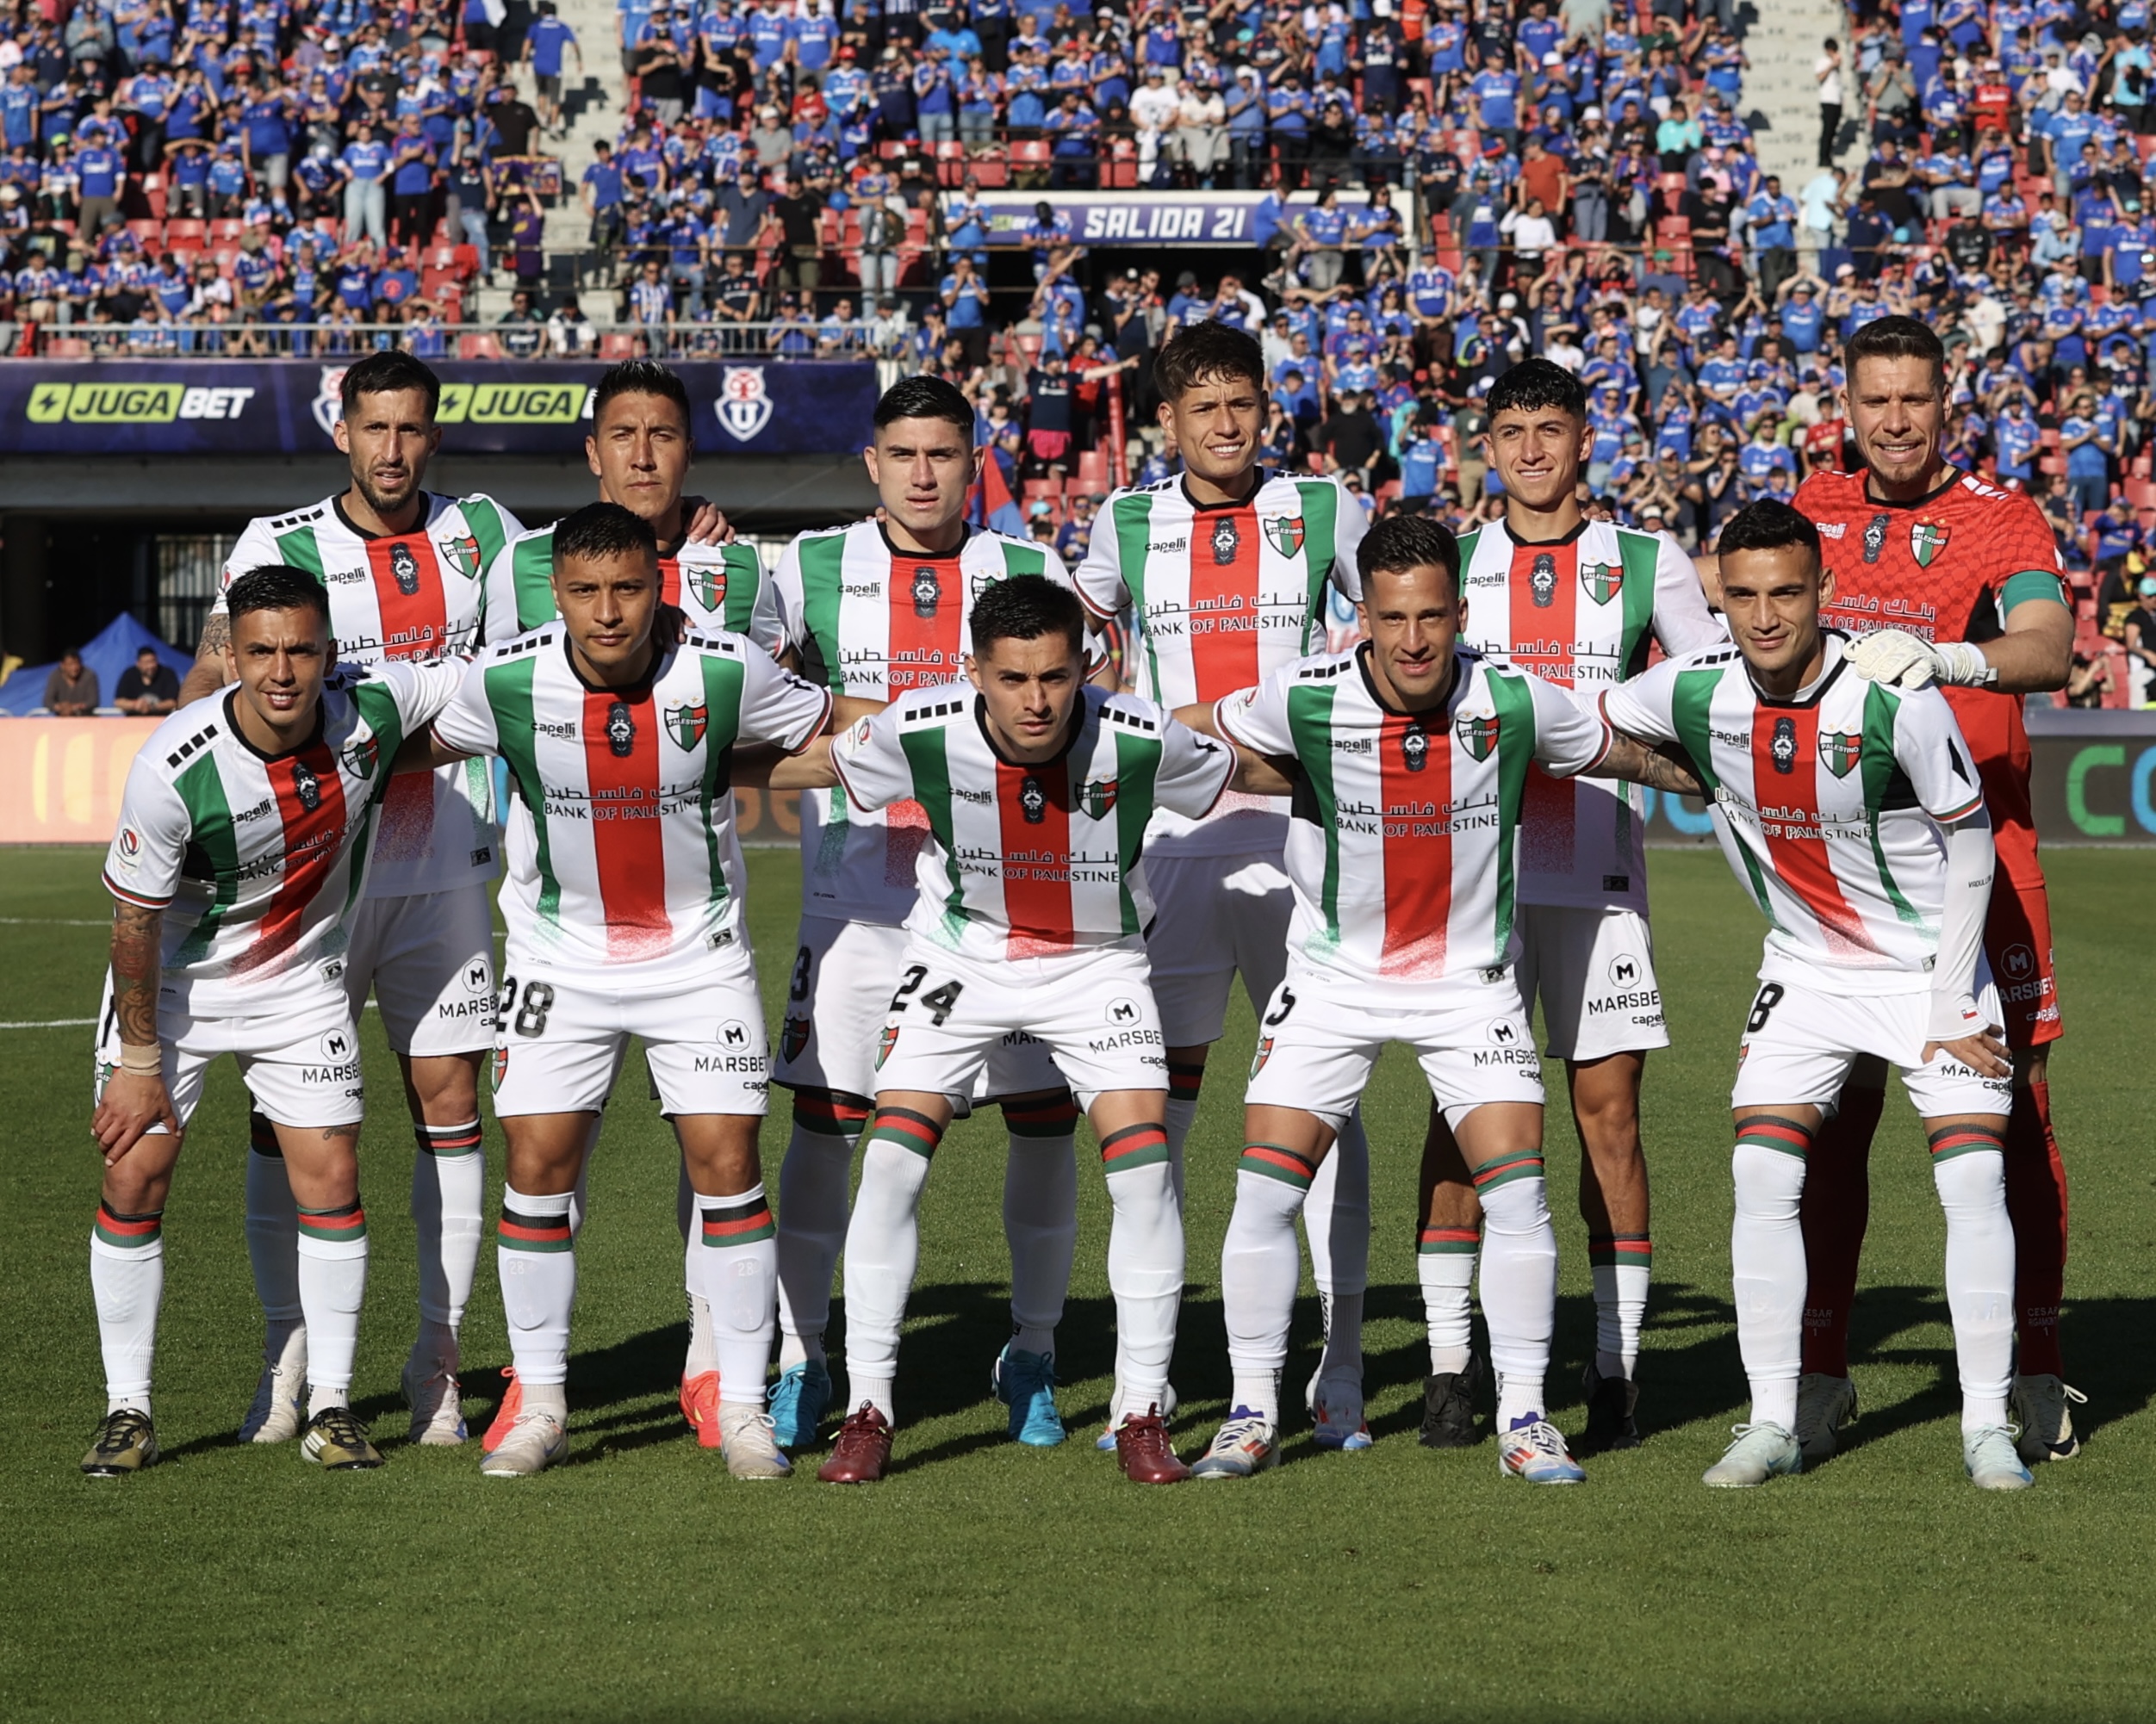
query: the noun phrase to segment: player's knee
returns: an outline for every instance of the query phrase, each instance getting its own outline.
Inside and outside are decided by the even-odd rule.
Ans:
[[[464,1054],[407,1057],[405,1061],[407,1098],[415,1124],[458,1125],[476,1116],[478,1110],[478,1074],[482,1054],[475,1051]]]

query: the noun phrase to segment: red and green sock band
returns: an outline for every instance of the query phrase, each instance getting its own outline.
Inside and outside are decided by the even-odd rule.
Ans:
[[[1649,1235],[1590,1234],[1587,1242],[1588,1260],[1591,1267],[1622,1267],[1647,1268],[1651,1267],[1652,1246]]]
[[[818,1136],[854,1138],[862,1132],[873,1111],[873,1104],[866,1098],[821,1089],[797,1089],[793,1103],[793,1122],[803,1130]]]
[[[434,1126],[423,1123],[414,1123],[414,1136],[419,1152],[438,1157],[458,1157],[480,1152],[484,1145],[481,1121],[475,1117],[471,1121],[449,1126]]]
[[[1008,1132],[1013,1137],[1057,1140],[1072,1136],[1080,1113],[1074,1097],[1067,1091],[1053,1098],[1003,1101],[1001,1106]]]
[[[879,1107],[865,1134],[866,1144],[886,1142],[925,1158],[931,1157],[940,1143],[945,1129],[926,1116],[909,1109],[894,1107]]]
[[[95,1237],[108,1246],[123,1250],[140,1250],[160,1243],[162,1211],[134,1215],[114,1211],[101,1201],[97,1207],[95,1224]]]
[[[504,1206],[498,1225],[498,1239],[502,1245],[513,1250],[534,1252],[569,1252],[574,1248],[569,1214],[533,1215],[520,1213]]]
[[[367,1232],[363,1207],[357,1200],[351,1204],[321,1210],[297,1209],[300,1237],[328,1242],[350,1242],[365,1239]]]
[[[753,1243],[775,1237],[775,1226],[767,1200],[761,1194],[736,1204],[717,1207],[704,1207],[701,1212],[703,1244],[709,1248],[735,1247]]]
[[[1736,1141],[1740,1146],[1747,1143],[1805,1160],[1815,1133],[1813,1129],[1784,1117],[1761,1114],[1745,1119],[1737,1128]]]
[[[1246,1172],[1272,1179],[1307,1194],[1317,1171],[1315,1164],[1302,1156],[1280,1146],[1268,1144],[1252,1143],[1245,1145],[1238,1163],[1238,1174]]]
[[[1970,1153],[1994,1152],[2004,1155],[2004,1133],[1962,1123],[1943,1127],[1928,1133],[1930,1157],[1935,1163]]]
[[[1190,1064],[1170,1061],[1168,1064],[1169,1095],[1171,1101],[1196,1101],[1199,1098],[1205,1070],[1203,1064]]]
[[[1170,1150],[1165,1126],[1146,1122],[1121,1128],[1107,1135],[1100,1143],[1104,1174],[1113,1175],[1170,1161]]]
[[[1425,1225],[1419,1231],[1418,1255],[1473,1255],[1479,1250],[1479,1229],[1473,1227],[1437,1227]]]
[[[1537,1148],[1494,1157],[1475,1167],[1471,1171],[1472,1182],[1478,1194],[1528,1178],[1544,1178],[1544,1163],[1542,1149]]]

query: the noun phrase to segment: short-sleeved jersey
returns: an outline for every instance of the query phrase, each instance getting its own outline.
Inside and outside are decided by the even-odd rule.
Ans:
[[[308,742],[289,753],[267,757],[245,739],[233,714],[237,688],[192,703],[165,719],[144,742],[129,769],[103,879],[115,898],[164,912],[162,962],[165,1002],[197,1019],[274,1014],[283,989],[313,965],[324,983],[342,975],[345,915],[360,896],[394,756],[407,736],[435,718],[459,685],[461,665],[391,663],[337,666],[326,679],[320,725]]]
[[[454,748],[505,759],[513,797],[507,824],[508,876],[501,897],[510,959],[617,987],[624,966],[637,965],[639,977],[695,975],[711,951],[745,938],[739,906],[743,881],[730,776],[735,747],[769,743],[796,753],[823,728],[830,700],[737,635],[689,635],[660,659],[643,683],[620,689],[589,685],[574,668],[566,632],[551,624],[482,653],[436,726],[437,737]]]
[[[962,676],[972,602],[989,585],[1013,574],[1036,574],[1068,586],[1071,580],[1061,560],[1047,547],[989,531],[971,531],[952,555],[934,559],[900,552],[874,520],[798,536],[781,555],[775,582],[786,641],[798,653],[804,674],[836,696],[889,702],[912,690],[941,685]],[[921,807],[907,799],[873,809],[855,808],[842,790],[810,791],[802,797],[801,831],[804,907],[808,914],[894,927],[906,921],[914,908],[916,862],[930,828]]]
[[[1847,656],[1845,636],[1828,635],[1828,666],[1809,691],[1784,702],[1760,695],[1739,653],[1729,647],[1667,660],[1602,698],[1607,722],[1644,741],[1681,744],[1703,775],[1718,839],[1733,871],[1770,922],[1762,977],[1815,982],[1821,965],[1836,971],[1836,984],[1870,993],[1929,989],[1946,894],[1945,847],[1940,823],[1966,819],[1985,805],[1984,788],[1951,709],[1935,687],[1904,691],[1863,679]]]
[[[278,564],[302,568],[321,579],[330,597],[332,631],[341,661],[370,664],[397,660],[426,660],[472,650],[478,640],[481,577],[488,563],[520,529],[516,518],[483,494],[457,499],[426,493],[421,524],[404,535],[370,536],[351,521],[337,496],[288,515],[255,518],[246,525],[227,561],[212,614],[224,613],[225,591],[241,574]],[[369,884],[370,896],[391,897],[441,891],[488,879],[495,873],[497,839],[490,778],[482,764],[468,762],[432,774],[397,774],[382,810]]]
[[[1511,964],[1516,958],[1517,842],[1530,766],[1538,762],[1563,775],[1600,765],[1610,746],[1606,725],[1569,694],[1538,676],[1496,666],[1469,648],[1456,653],[1453,687],[1443,707],[1414,715],[1396,710],[1378,695],[1364,645],[1348,652],[1306,657],[1215,706],[1221,732],[1255,753],[1294,760],[1298,774],[1283,860],[1295,895],[1289,950],[1306,962],[1411,1005],[1454,976]]]
[[[1705,648],[1727,638],[1710,612],[1691,561],[1668,536],[1587,520],[1563,540],[1540,543],[1517,542],[1501,521],[1490,523],[1461,538],[1462,589],[1468,604],[1460,638],[1497,664],[1513,666],[1573,690],[1586,701],[1645,668],[1651,642],[1674,655]],[[1557,778],[1535,767],[1529,772],[1519,842],[1519,899],[1527,904],[1647,910],[1643,810],[1637,786],[1600,778]]]
[[[1180,476],[1113,493],[1097,518],[1077,576],[1081,596],[1095,616],[1110,621],[1128,610],[1133,637],[1127,651],[1128,673],[1140,695],[1169,709],[1220,699],[1324,647],[1328,582],[1351,600],[1360,594],[1354,555],[1367,524],[1363,509],[1336,478],[1303,474],[1266,477],[1246,503],[1210,507],[1192,501]],[[1286,801],[1231,792],[1209,820],[1196,824],[1164,814],[1150,840],[1155,854],[1221,855],[1275,848],[1286,838]]]
[[[989,738],[981,697],[969,686],[944,686],[907,692],[882,713],[853,725],[833,746],[833,760],[850,801],[869,809],[911,799],[924,810],[929,839],[917,858],[917,899],[906,927],[955,952],[987,960],[1046,956],[1105,946],[1140,947],[1153,910],[1140,864],[1148,819],[1162,806],[1196,818],[1214,805],[1234,772],[1233,751],[1180,725],[1153,703],[1085,685],[1067,746],[1049,760],[1025,764],[1005,760]]]
[[[675,555],[659,558],[662,601],[681,609],[696,633],[727,632],[747,636],[775,656],[781,639],[775,592],[755,545],[739,541],[724,546],[685,543]],[[482,592],[482,639],[488,645],[501,643],[556,619],[557,612],[552,590],[554,524],[520,533],[488,564]]]
[[[2007,614],[2024,602],[2067,603],[2059,553],[2049,526],[2031,499],[1950,468],[1948,481],[1923,500],[1909,505],[1875,502],[1867,494],[1868,471],[1861,466],[1854,473],[1814,474],[1799,489],[1795,505],[1820,528],[1824,563],[1834,579],[1834,596],[1822,610],[1826,623],[1855,635],[1892,627],[1929,641],[1983,642],[2001,635]],[[2022,697],[1984,688],[1953,687],[1943,690],[1982,776],[1991,815],[2002,837],[2017,839],[2001,846],[2007,858],[2035,846],[2029,783],[2031,752],[2022,717]]]

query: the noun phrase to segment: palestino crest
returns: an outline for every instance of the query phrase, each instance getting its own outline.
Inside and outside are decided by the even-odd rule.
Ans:
[[[1090,780],[1081,787],[1078,797],[1079,805],[1088,818],[1097,821],[1105,818],[1115,805],[1119,780]]]
[[[1473,760],[1479,763],[1487,760],[1498,743],[1501,727],[1501,717],[1494,713],[1486,715],[1463,716],[1456,723],[1456,732],[1461,743]]]
[[[1919,521],[1912,524],[1910,530],[1911,549],[1919,567],[1928,567],[1945,549],[1949,537],[1949,529],[1943,525],[1928,522]]]
[[[1302,517],[1289,518],[1268,518],[1260,524],[1266,542],[1283,557],[1292,557],[1301,551],[1305,541],[1305,524]]]
[[[875,1070],[881,1070],[899,1037],[900,1026],[887,1023],[879,1031],[878,1049],[875,1060]]]
[[[490,1071],[491,1088],[497,1095],[505,1076],[509,1057],[509,1049],[505,1045],[497,1045],[493,1051]]]
[[[1844,778],[1861,759],[1861,735],[1848,733],[1824,733],[1818,737],[1817,750],[1820,760],[1836,778]]]
[[[371,780],[378,763],[379,741],[370,734],[364,736],[354,738],[342,751],[341,758],[345,767],[356,777],[363,780]]]
[[[811,1034],[811,1021],[807,1017],[788,1015],[782,1026],[781,1048],[783,1057],[790,1062],[799,1058],[808,1044]]]
[[[762,366],[728,366],[723,374],[720,399],[714,406],[722,428],[738,442],[754,441],[767,426],[776,406],[766,390]]]
[[[1605,563],[1586,563],[1580,567],[1580,579],[1583,591],[1598,605],[1606,605],[1619,596],[1623,584],[1623,574],[1620,567]]]
[[[476,579],[482,572],[482,553],[477,539],[469,536],[442,541],[439,548],[444,557],[458,574],[469,579]]]
[[[685,583],[700,607],[707,611],[718,611],[724,602],[729,585],[728,571],[724,564],[711,565],[699,562],[683,566],[681,572]]]
[[[706,732],[708,718],[708,704],[699,703],[693,706],[684,704],[666,708],[662,722],[666,733],[683,752],[693,751],[702,740]]]
[[[1275,1039],[1271,1034],[1262,1038],[1258,1046],[1251,1070],[1251,1077],[1255,1078],[1264,1067],[1274,1047]]]

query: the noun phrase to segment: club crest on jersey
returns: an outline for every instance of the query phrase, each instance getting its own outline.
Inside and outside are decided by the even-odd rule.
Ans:
[[[1401,738],[1401,747],[1405,766],[1410,772],[1420,772],[1426,767],[1429,742],[1429,737],[1420,720],[1410,720]]]
[[[1863,560],[1867,564],[1876,564],[1883,553],[1892,518],[1886,513],[1880,513],[1873,516],[1865,530],[1863,536]]]
[[[1861,738],[1860,734],[1841,733],[1824,733],[1818,739],[1818,755],[1820,760],[1836,778],[1845,777],[1858,763],[1861,755]]]
[[[807,1017],[790,1015],[783,1021],[781,1039],[782,1056],[788,1061],[798,1059],[809,1043],[811,1033],[811,1021]]]
[[[1258,1044],[1251,1069],[1250,1076],[1254,1079],[1264,1067],[1274,1047],[1275,1039],[1269,1035],[1262,1038]]]
[[[1117,797],[1119,780],[1092,780],[1084,784],[1079,791],[1078,803],[1088,818],[1098,821],[1104,818],[1114,809]]]
[[[683,570],[684,578],[689,590],[701,607],[707,611],[717,611],[724,602],[728,587],[728,572],[724,565],[710,566],[699,564]]]
[[[737,441],[746,443],[756,437],[767,425],[776,407],[766,388],[762,366],[728,366],[723,375],[720,400],[713,406],[723,429]]]
[[[1486,760],[1499,741],[1501,722],[1498,715],[1493,713],[1487,715],[1462,716],[1456,723],[1456,734],[1471,758],[1478,763]]]
[[[705,703],[693,705],[682,704],[668,707],[663,716],[663,728],[679,748],[686,752],[693,750],[705,735],[708,720],[708,707]]]
[[[1911,553],[1919,567],[1927,568],[1945,549],[1948,539],[1949,529],[1944,525],[1920,521],[1911,524],[1910,530]]]
[[[419,564],[409,545],[400,543],[392,544],[389,554],[390,571],[400,594],[407,597],[414,596],[419,592],[420,580]]]
[[[1544,553],[1537,555],[1532,562],[1529,580],[1532,603],[1536,608],[1549,608],[1554,604],[1557,583],[1554,555]]]
[[[480,545],[475,536],[463,536],[442,542],[440,547],[457,572],[469,579],[476,579],[482,572],[482,556]]]
[[[1302,551],[1306,537],[1305,522],[1302,517],[1289,518],[1268,518],[1261,523],[1263,535],[1277,553],[1284,557],[1291,557]]]
[[[505,1076],[509,1057],[509,1049],[505,1045],[498,1045],[493,1051],[490,1071],[491,1087],[497,1095]]]
[[[1044,823],[1046,817],[1048,799],[1038,778],[1029,774],[1022,781],[1019,796],[1020,805],[1025,822],[1032,824]]]
[[[1583,591],[1598,605],[1606,605],[1618,597],[1623,584],[1623,574],[1620,567],[1603,563],[1590,563],[1581,566],[1580,579]]]
[[[1215,567],[1225,567],[1233,565],[1240,549],[1240,530],[1233,517],[1223,516],[1214,525],[1210,536],[1210,549]]]
[[[311,813],[319,809],[321,803],[321,795],[320,781],[315,772],[303,761],[295,762],[293,775],[295,791],[303,809]]]
[[[617,700],[610,704],[606,721],[606,734],[612,753],[616,759],[626,759],[633,753],[636,741],[636,726],[633,715],[627,703]]]
[[[924,564],[916,567],[911,579],[910,592],[915,614],[922,619],[932,618],[936,615],[941,598],[941,583],[937,570],[933,566]]]
[[[342,751],[341,757],[347,769],[355,776],[363,780],[371,780],[378,763],[379,743],[377,739],[370,735],[353,739]]]
[[[879,1031],[878,1048],[875,1061],[875,1070],[881,1070],[892,1050],[900,1034],[900,1026],[887,1023]]]
[[[1782,716],[1776,718],[1770,742],[1770,756],[1777,773],[1786,775],[1794,772],[1797,754],[1796,727],[1793,718]]]
[[[125,859],[131,861],[139,856],[141,846],[141,840],[139,834],[134,828],[123,827],[119,831],[117,842],[120,854]]]

